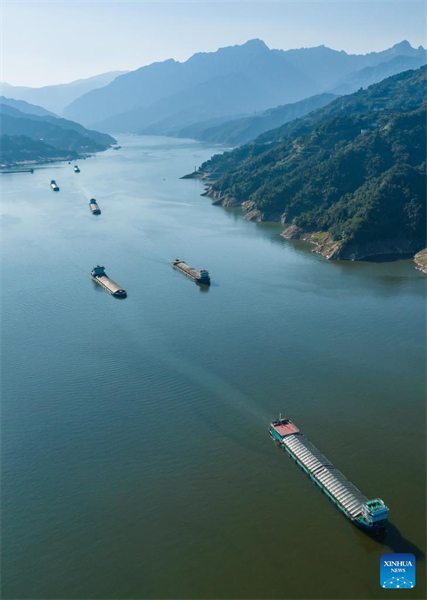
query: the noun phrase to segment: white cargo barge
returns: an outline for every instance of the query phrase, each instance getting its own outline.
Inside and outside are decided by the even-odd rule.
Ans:
[[[179,259],[175,259],[172,263],[172,267],[180,271],[197,283],[205,285],[210,285],[210,276],[208,271],[204,269],[199,271],[188,265],[183,261]]]
[[[122,288],[115,282],[106,275],[105,270],[105,266],[97,265],[92,269],[91,274],[92,279],[98,283],[108,291],[112,295],[115,297],[124,298],[128,297],[126,291]]]

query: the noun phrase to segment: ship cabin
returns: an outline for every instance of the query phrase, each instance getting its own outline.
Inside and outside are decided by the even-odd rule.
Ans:
[[[105,275],[105,267],[100,265],[96,265],[92,270],[91,275],[92,273],[92,276],[96,277]]]
[[[210,278],[209,271],[204,269],[203,269],[201,270],[200,271],[200,277],[199,282],[202,283],[206,282],[206,283],[210,282]]]
[[[387,522],[389,509],[385,504],[383,500],[378,498],[362,503],[362,512],[361,517],[371,526],[379,526],[384,525],[384,527]]]
[[[294,425],[290,419],[284,418],[279,417],[279,419],[271,423],[269,431],[271,435],[275,440],[280,441],[285,437],[289,435],[294,435],[300,433],[298,428]]]

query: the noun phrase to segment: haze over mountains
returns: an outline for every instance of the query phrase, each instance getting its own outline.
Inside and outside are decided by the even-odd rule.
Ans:
[[[61,114],[65,107],[78,97],[96,88],[105,86],[118,76],[127,71],[113,71],[84,79],[77,80],[66,84],[61,84],[34,88],[23,86],[13,86],[5,82],[1,82],[2,94],[8,97],[26,101],[32,104],[43,106],[47,110],[57,114]]]
[[[111,72],[70,83],[39,88],[17,87],[2,84],[3,95],[13,99],[26,101],[48,111],[60,114],[89,128],[111,133],[132,133],[188,137],[216,143],[234,145],[246,142],[269,129],[282,125],[291,119],[305,114],[301,101],[307,102],[307,107],[318,107],[319,98],[327,98],[326,94],[348,94],[402,71],[418,68],[427,62],[427,51],[421,47],[415,49],[406,40],[380,52],[357,55],[331,49],[325,46],[287,50],[270,49],[262,40],[254,39],[243,44],[219,49],[209,53],[198,53],[181,63],[171,59],[146,66],[130,72]]]
[[[421,47],[414,49],[408,42],[404,41],[382,52],[374,52],[364,55],[352,55],[323,46],[286,51],[269,49],[263,41],[256,39],[242,45],[223,48],[211,53],[199,53],[182,63],[170,60],[146,66],[118,77],[104,87],[93,90],[74,100],[63,112],[67,117],[103,131],[140,133],[146,130],[153,134],[176,134],[182,128],[201,121],[246,115],[301,100],[324,92],[348,93],[401,71],[416,68],[426,63],[427,52]]]
[[[0,98],[2,134],[21,137],[10,148],[25,146],[25,138],[31,139],[31,149],[39,143],[41,156],[46,150],[43,144],[62,151],[87,153],[105,149],[116,140],[98,131],[188,137],[224,145],[237,146],[263,136],[277,135],[281,127],[320,108],[328,105],[337,95],[348,94],[357,89],[364,88],[389,76],[427,64],[427,51],[421,47],[415,49],[406,40],[380,52],[355,55],[321,46],[284,51],[269,48],[258,38],[241,45],[231,46],[207,53],[198,53],[181,63],[171,59],[146,66],[130,72],[111,72],[65,84],[33,88],[2,85],[4,95]],[[65,115],[67,119],[60,119],[52,111]]]
[[[338,96],[334,94],[324,93],[293,103],[270,109],[250,116],[233,119],[222,119],[220,123],[210,121],[198,123],[180,129],[177,135],[181,137],[193,138],[199,140],[223,145],[236,146],[254,139],[261,134],[307,114],[329,103]],[[146,128],[143,133],[150,133],[150,128]]]

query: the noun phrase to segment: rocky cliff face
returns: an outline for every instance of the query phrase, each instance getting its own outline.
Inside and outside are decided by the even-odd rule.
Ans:
[[[333,240],[329,234],[322,232],[308,233],[303,231],[293,224],[280,235],[288,239],[302,239],[315,245],[314,251],[324,256],[329,260],[363,260],[377,256],[398,255],[412,255],[419,249],[422,244],[422,240],[395,239],[385,240],[378,240],[365,243],[353,244],[342,241]],[[419,260],[421,264],[425,252],[424,260],[425,262],[424,269],[420,268],[423,272],[427,272],[427,249],[414,256],[422,255]]]
[[[329,260],[365,260],[376,256],[399,255],[405,256],[413,254],[418,269],[427,274],[427,249],[419,251],[423,244],[423,240],[417,239],[410,240],[401,238],[386,240],[377,240],[365,243],[354,244],[339,240],[335,240],[326,232],[307,232],[294,225],[290,225],[280,234],[286,239],[300,239],[314,244],[313,252],[320,254]],[[219,190],[215,190],[208,178],[208,174],[198,172],[188,175],[183,178],[198,178],[206,181],[206,191],[201,195],[212,198],[212,204],[227,207],[240,207],[245,214],[245,219],[256,222],[268,221],[281,223],[285,224],[286,220],[285,216],[277,213],[269,213],[260,211],[252,201],[241,202]]]
[[[426,274],[427,274],[427,248],[423,250],[422,250],[416,254],[415,253],[414,260],[416,264],[416,268]]]

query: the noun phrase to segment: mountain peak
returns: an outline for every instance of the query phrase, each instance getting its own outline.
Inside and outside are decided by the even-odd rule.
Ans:
[[[250,40],[241,45],[245,47],[251,46],[250,47],[262,49],[269,49],[267,45],[266,45],[264,41],[258,38],[255,38]]]
[[[408,50],[411,49],[412,50],[413,48],[409,42],[410,41],[404,40],[401,41],[401,42],[394,44],[392,48],[401,50],[408,49]]]

